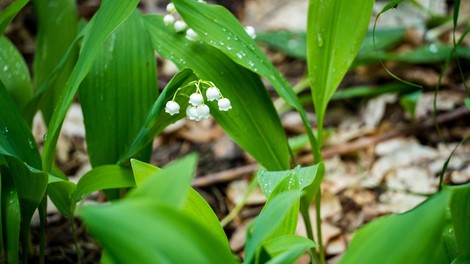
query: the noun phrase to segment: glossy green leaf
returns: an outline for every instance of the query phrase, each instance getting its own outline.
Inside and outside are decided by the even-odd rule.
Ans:
[[[36,49],[33,63],[34,81],[36,91],[49,77],[57,65],[66,53],[68,48],[73,42],[77,34],[78,26],[78,17],[76,1],[72,0],[51,1],[49,0],[33,0],[37,21]],[[42,115],[47,125],[48,124],[55,106],[75,63],[78,48],[74,47],[71,55],[63,66],[54,83],[47,91],[45,96],[42,99],[41,105]]]
[[[439,245],[441,234],[445,221],[445,212],[449,199],[449,192],[444,191],[439,193],[412,210],[404,214],[387,216],[374,221],[366,225],[357,231],[352,240],[347,251],[341,261],[341,263],[376,263],[379,258],[382,263],[432,263],[436,251]]]
[[[247,231],[247,238],[245,246],[245,262],[248,263],[253,259],[258,248],[283,222],[285,218],[291,211],[292,206],[300,199],[300,191],[287,191],[276,196],[264,209]]]
[[[84,37],[79,58],[67,82],[64,90],[59,99],[55,108],[48,127],[48,133],[45,139],[43,154],[43,167],[45,171],[49,171],[52,165],[54,159],[55,149],[62,124],[69,107],[72,103],[79,86],[92,67],[94,61],[102,46],[110,35],[132,12],[136,6],[139,0],[121,1],[111,1],[103,1],[101,6],[89,24],[89,27]]]
[[[307,52],[308,72],[314,105],[316,112],[319,138],[321,138],[325,112],[329,101],[337,88],[354,59],[359,49],[368,27],[374,2],[373,0],[353,1],[346,0],[328,1],[319,1],[311,0],[309,5],[307,27]]]
[[[311,126],[307,118],[306,113],[296,95],[289,84],[270,62],[261,50],[246,32],[235,17],[227,10],[221,6],[214,5],[188,0],[177,0],[173,2],[186,23],[197,33],[199,37],[225,54],[233,61],[252,71],[257,73],[269,80],[278,94],[290,105],[299,112],[300,116],[305,127],[310,141],[313,146],[313,155],[316,160],[320,160],[320,154],[316,139],[313,134]]]
[[[30,0],[16,0],[11,4],[3,10],[0,13],[0,35],[3,35],[4,32],[7,27],[18,13],[29,1]]]
[[[92,68],[80,86],[79,93],[87,135],[86,139],[90,161],[93,167],[105,164],[112,164],[117,162],[119,158],[130,146],[143,124],[144,118],[157,96],[158,90],[156,79],[156,68],[154,52],[147,33],[143,25],[140,12],[136,10],[133,14],[114,31],[105,42],[97,55]],[[138,155],[138,159],[149,160],[151,147],[148,143]],[[113,136],[109,136],[109,131],[113,131]]]
[[[0,79],[15,102],[19,109],[22,109],[32,96],[32,91],[31,80],[27,66],[20,52],[16,48],[11,41],[4,36],[0,36]]]
[[[59,181],[48,184],[48,188],[47,193],[51,200],[59,211],[62,214],[70,218],[74,216],[75,207],[76,201],[72,199],[72,193],[76,190],[76,186],[73,182],[65,181]]]
[[[148,198],[163,204],[175,207],[179,207],[183,206],[190,188],[190,183],[195,174],[197,162],[197,154],[191,154],[183,158],[167,165],[162,170],[155,173],[146,180],[137,188],[131,191],[126,197],[128,199],[137,199]]]
[[[451,190],[452,194],[450,205],[455,235],[456,237],[459,255],[463,256],[466,255],[470,256],[470,220],[470,184],[465,184],[467,185],[452,187],[447,187]]]
[[[270,197],[271,194],[275,187],[283,180],[290,175],[293,174],[297,176],[300,186],[301,190],[313,183],[318,171],[319,164],[307,167],[302,167],[298,166],[292,170],[280,171],[270,171],[262,170],[258,171],[258,178],[259,184],[266,197]]]
[[[156,173],[162,170],[160,168],[152,165],[135,159],[131,159],[131,165],[136,185],[136,186],[140,186],[147,178]]]
[[[155,48],[162,56],[171,60],[180,68],[190,67],[200,79],[213,81],[225,97],[230,99],[233,107],[230,111],[224,112],[219,111],[216,102],[207,102],[212,114],[227,133],[232,138],[266,168],[276,170],[289,168],[289,152],[286,137],[281,124],[268,94],[258,76],[233,62],[220,51],[204,43],[192,42],[185,39],[184,35],[175,33],[173,27],[165,26],[161,16],[152,15],[144,18]]]
[[[95,191],[108,189],[123,188],[131,187],[135,186],[134,175],[133,177],[132,171],[128,168],[117,165],[103,165],[93,169],[85,174],[78,182],[75,190],[72,194],[72,200],[76,202],[82,199],[87,195]]]
[[[162,205],[146,199],[131,199],[121,201],[114,204],[103,206],[88,206],[80,208],[78,213],[90,231],[101,243],[104,247],[108,256],[115,263],[235,263],[234,259],[229,250],[214,237],[210,231],[199,223],[180,211],[172,207]]]
[[[6,176],[4,172],[2,172],[1,177],[2,184],[1,197],[2,221],[3,225],[4,239],[3,243],[5,248],[6,257],[8,263],[19,263],[19,250],[20,228],[21,217],[20,210],[19,200],[15,189],[12,182],[8,182],[5,176]]]
[[[230,246],[228,242],[227,237],[216,215],[210,206],[207,202],[197,191],[190,187],[186,201],[182,210],[187,215],[192,219],[197,222],[202,226],[206,227],[212,234],[215,239],[217,239],[219,244],[224,246],[230,252]]]
[[[188,105],[187,98],[185,103],[180,95],[175,99],[182,107],[180,113],[175,115],[170,115],[165,112],[165,105],[167,101],[172,100],[174,94],[178,88],[192,81],[196,80],[196,77],[190,69],[183,69],[174,76],[166,86],[160,95],[149,110],[141,128],[131,145],[120,158],[119,163],[125,163],[137,153],[146,145],[152,142],[155,136],[159,134],[165,127],[184,117],[185,113],[183,106]],[[181,93],[187,94],[187,91],[182,91]]]
[[[273,264],[276,263],[284,264],[287,263],[295,263],[296,260],[310,248],[315,247],[315,243],[307,238],[298,236],[289,235],[287,236],[281,236],[271,240],[265,242],[263,245],[264,250],[272,257],[267,263]]]

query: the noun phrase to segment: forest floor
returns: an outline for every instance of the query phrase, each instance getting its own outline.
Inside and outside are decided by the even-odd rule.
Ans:
[[[384,62],[391,72],[409,81],[423,85],[422,94],[416,102],[415,115],[411,116],[402,106],[403,98],[399,93],[390,92],[375,96],[370,94],[359,97],[335,100],[329,105],[326,121],[328,133],[323,149],[326,173],[322,188],[321,214],[323,238],[329,263],[336,263],[345,250],[355,230],[378,217],[393,213],[401,213],[411,209],[436,192],[444,163],[458,143],[470,134],[470,113],[463,103],[466,94],[464,82],[470,84],[470,59],[460,59],[465,79],[461,78],[455,61],[450,63],[443,76],[441,89],[437,93],[436,110],[433,103],[443,62],[422,63]],[[242,201],[254,173],[259,167],[254,160],[230,139],[212,118],[199,122],[183,120],[168,128],[155,140],[151,163],[160,166],[191,152],[199,152],[199,165],[193,185],[206,199],[221,219]],[[307,1],[258,1],[220,1],[239,17],[245,25],[253,25],[259,32],[283,29],[305,31],[305,13]],[[79,104],[73,104],[65,120],[57,151],[57,164],[74,181],[91,168],[88,161],[82,115]],[[48,214],[46,263],[75,263],[77,254],[69,220],[59,214],[51,203]],[[263,193],[258,189],[250,195],[241,211],[225,228],[233,252],[242,255],[247,225],[258,215],[265,201]],[[339,89],[345,91],[354,86],[363,85],[379,87],[396,82],[379,63],[359,65],[349,71]],[[7,32],[29,61],[34,53],[34,19],[32,8],[28,6]],[[406,21],[396,25],[402,8],[384,19],[383,26],[407,27],[404,39],[390,49],[397,54],[425,44],[424,31],[412,26],[427,21],[425,16],[419,21]],[[268,56],[293,86],[301,80],[306,70],[306,61],[282,53],[261,43]],[[470,182],[470,144],[465,144],[456,150],[444,176],[444,183],[454,185]],[[311,165],[313,161],[308,145],[302,141],[303,127],[297,114],[289,109],[280,116],[289,137],[297,137],[299,143],[295,152],[299,165]],[[97,263],[100,256],[99,244],[88,236],[85,228],[78,223],[77,236],[84,263]],[[170,62],[159,59],[159,85],[161,89],[176,71]],[[90,17],[98,6],[98,1],[78,1],[82,17]],[[161,12],[166,3],[162,1],[142,1],[143,12]],[[39,117],[35,119],[34,132],[38,143],[42,145],[45,128]],[[303,221],[299,217],[298,234],[305,234]],[[441,35],[440,42],[449,43],[448,32]],[[308,106],[313,128],[315,123],[312,106]],[[37,240],[37,222],[33,222],[33,238]],[[103,200],[102,194],[94,194],[88,199]],[[435,1],[442,3],[442,12],[446,12],[445,1]],[[312,206],[311,213],[314,220],[315,210]],[[310,95],[306,90],[301,95]],[[273,100],[278,100],[273,91]],[[307,263],[305,258],[298,263]],[[463,45],[470,45],[468,39]]]

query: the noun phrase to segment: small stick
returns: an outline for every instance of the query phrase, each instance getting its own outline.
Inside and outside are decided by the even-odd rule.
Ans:
[[[373,137],[361,138],[343,145],[325,149],[322,152],[323,158],[327,159],[337,155],[349,153],[369,147],[383,141],[403,135],[409,135],[425,129],[432,128],[434,125],[434,120],[431,118],[419,124],[393,130]],[[259,166],[258,164],[250,164],[243,166],[226,170],[197,178],[193,181],[192,186],[197,187],[202,187],[217,183],[225,182],[241,178],[254,172]],[[470,115],[470,112],[464,105],[451,112],[447,112],[439,115],[436,120],[440,124],[448,122],[463,117]],[[309,164],[313,162],[313,157],[309,154],[298,159],[299,164]]]

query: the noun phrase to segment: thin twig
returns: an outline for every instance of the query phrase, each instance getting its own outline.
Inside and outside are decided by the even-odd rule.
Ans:
[[[364,149],[383,141],[403,135],[409,135],[434,127],[434,122],[432,118],[419,124],[393,130],[373,137],[361,138],[345,144],[323,150],[322,154],[325,159],[338,155],[349,153]],[[239,167],[196,178],[193,182],[192,185],[196,187],[201,187],[208,186],[213,184],[231,181],[253,173],[259,166],[258,164],[250,164],[248,165]],[[440,114],[437,118],[437,123],[445,123],[463,117],[470,115],[470,111],[464,106],[463,106],[453,111]],[[307,155],[298,159],[300,164],[308,164],[314,161],[312,155]]]

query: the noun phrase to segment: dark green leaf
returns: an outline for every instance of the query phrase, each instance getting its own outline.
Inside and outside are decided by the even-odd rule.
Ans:
[[[170,59],[180,68],[191,67],[199,78],[214,82],[225,97],[231,100],[233,108],[227,112],[219,111],[216,103],[208,102],[212,114],[228,134],[241,146],[266,168],[276,170],[289,168],[289,154],[287,140],[281,124],[273,106],[271,100],[258,76],[246,69],[237,65],[221,52],[211,46],[186,40],[184,35],[176,34],[173,29],[165,26],[160,16],[145,16],[145,21],[152,38],[155,49],[163,56]]]
[[[0,36],[0,79],[15,102],[18,108],[21,110],[32,97],[32,89],[31,80],[27,66],[21,54],[11,42],[4,36]]]
[[[60,212],[71,219],[74,215],[76,201],[72,199],[72,194],[75,190],[77,186],[73,183],[68,181],[57,181],[59,182],[49,183],[47,193],[51,200]]]
[[[103,1],[100,8],[93,18],[86,33],[83,41],[80,55],[64,90],[55,108],[48,127],[48,133],[45,139],[43,154],[43,166],[45,171],[49,171],[52,165],[54,158],[55,149],[62,124],[69,107],[72,103],[79,86],[92,67],[95,58],[105,41],[116,28],[130,15],[137,5],[138,0],[132,0],[128,1]]]
[[[41,0],[33,0],[37,21],[36,49],[33,63],[34,81],[36,91],[48,78],[67,51],[73,42],[77,34],[78,26],[78,17],[76,4],[76,0],[63,0],[59,1]],[[48,124],[55,106],[75,63],[78,48],[74,47],[71,56],[63,66],[54,83],[47,91],[41,103],[41,108],[44,120]]]
[[[87,136],[88,153],[93,167],[105,164],[112,164],[117,162],[119,158],[130,146],[143,124],[144,118],[157,96],[158,90],[156,82],[156,68],[154,52],[147,33],[142,22],[140,12],[136,11],[114,31],[105,42],[98,53],[92,68],[80,86],[79,93]],[[149,160],[151,147],[148,143],[145,148],[141,151],[139,159]],[[113,130],[113,136],[108,135]]]
[[[179,87],[183,86],[189,82],[196,80],[196,77],[190,69],[184,69],[175,75],[166,86],[163,91],[157,99],[150,109],[140,130],[132,143],[125,153],[120,157],[119,163],[125,163],[146,145],[152,142],[155,136],[159,134],[165,127],[177,121],[185,116],[185,111],[181,110],[179,114],[173,116],[165,113],[165,106],[166,102],[172,99],[174,94]],[[182,105],[184,105],[179,96],[176,101]]]

